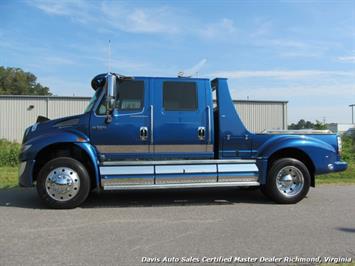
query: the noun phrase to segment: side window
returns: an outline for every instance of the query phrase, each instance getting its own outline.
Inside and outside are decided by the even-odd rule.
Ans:
[[[133,111],[142,110],[144,103],[144,81],[134,81],[131,80],[127,81],[121,81],[118,88],[118,98],[115,105],[118,110],[125,111]],[[101,101],[100,105],[96,111],[96,114],[101,115],[106,115],[106,96],[104,96]]]
[[[141,110],[143,108],[144,102],[144,81],[125,80],[119,83],[118,92],[117,98],[118,98],[116,105],[118,110],[127,111],[137,110]]]
[[[163,108],[167,111],[192,111],[196,110],[198,106],[197,97],[197,90],[195,82],[163,82]]]

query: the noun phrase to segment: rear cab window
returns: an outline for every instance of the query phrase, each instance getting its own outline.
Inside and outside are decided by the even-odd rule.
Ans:
[[[198,102],[197,89],[196,82],[184,82],[164,81],[163,84],[163,109],[166,111],[196,111],[198,108]]]

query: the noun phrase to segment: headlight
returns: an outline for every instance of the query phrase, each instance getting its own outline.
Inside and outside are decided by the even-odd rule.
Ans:
[[[28,148],[29,150],[32,145],[24,145],[21,147],[21,151],[24,152],[28,150]]]
[[[32,125],[31,130],[33,132],[37,129],[38,123],[36,123]]]
[[[28,127],[25,131],[24,136],[27,136],[31,128],[32,127]]]
[[[342,150],[342,141],[340,136],[337,136],[338,151],[339,154],[341,154]]]

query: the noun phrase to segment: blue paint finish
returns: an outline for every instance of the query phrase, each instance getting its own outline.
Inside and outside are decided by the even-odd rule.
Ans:
[[[43,149],[48,146],[53,144],[66,143],[89,142],[89,138],[87,134],[87,129],[89,114],[85,113],[85,114],[63,118],[59,119],[51,120],[38,124],[35,130],[29,130],[29,132],[25,139],[24,145],[31,145],[29,149],[25,152],[21,152],[20,157],[20,161],[25,161],[35,159],[38,153]],[[65,121],[77,119],[77,123],[74,125],[66,127],[57,127],[56,125]]]
[[[165,78],[135,77],[134,80],[142,80],[144,84],[144,105],[141,110],[129,111],[114,111],[111,124],[105,122],[106,115],[99,115],[95,113],[105,93],[102,88],[98,88],[91,104],[84,114],[42,122],[26,130],[20,160],[28,163],[20,179],[20,184],[26,186],[32,185],[33,177],[33,169],[37,155],[45,148],[55,144],[66,143],[74,144],[85,152],[94,166],[96,184],[100,184],[100,178],[116,178],[127,177],[116,175],[100,177],[99,160],[103,154],[106,160],[137,160],[137,166],[140,160],[193,159],[255,159],[259,172],[259,182],[264,185],[267,180],[268,166],[270,157],[279,152],[288,149],[295,149],[307,155],[314,166],[316,174],[343,171],[347,168],[347,164],[342,162],[338,153],[337,138],[335,134],[290,135],[286,134],[256,134],[248,131],[243,124],[232,102],[226,79],[220,78],[213,80],[194,78]],[[192,82],[196,83],[198,103],[196,110],[190,111],[169,111],[163,109],[163,85],[164,81],[185,82]],[[165,174],[156,176],[155,178],[193,178],[194,174]],[[159,146],[154,145],[175,145],[188,148],[190,150],[171,150],[159,151]],[[237,172],[235,173],[218,173],[220,177],[232,175],[237,176],[254,176],[256,172]],[[127,149],[117,150],[104,149],[99,152],[101,146],[118,147],[125,146],[125,148],[139,147],[142,152]],[[140,135],[140,127],[146,127],[148,131],[147,139],[141,140]],[[199,139],[197,129],[203,126],[206,130],[205,139]],[[212,90],[216,92],[216,96],[218,109],[213,109]],[[207,174],[206,177],[214,177],[218,178],[216,174]],[[192,148],[206,147],[205,151]],[[138,174],[129,177],[146,177]],[[150,175],[146,178],[154,178]]]
[[[207,80],[197,79],[180,80],[180,79],[173,80],[176,82],[188,82],[196,84],[197,96],[197,110],[175,111],[165,110],[163,104],[163,85],[165,81],[173,81],[169,79],[161,78],[156,78],[151,81],[152,93],[152,104],[154,108],[154,145],[204,145],[213,144],[213,124],[212,113],[213,107],[210,94],[208,95],[211,91],[209,82]],[[155,152],[154,157],[158,158],[177,159],[181,158],[200,159],[207,159],[215,157],[213,151],[205,152],[178,152],[173,150],[168,152]],[[204,140],[200,140],[198,137],[198,127],[204,127],[206,131],[206,135]],[[208,123],[208,111],[210,115],[211,124]],[[208,138],[212,139],[210,143],[208,143]],[[209,132],[211,132],[211,136],[209,136]],[[207,106],[211,107],[208,110]],[[210,125],[211,130],[208,129]]]
[[[345,171],[347,169],[348,165],[346,162],[341,161],[337,161],[333,163],[334,167],[334,170],[332,171],[336,172]]]
[[[242,122],[236,110],[231,98],[227,83],[227,79],[218,78],[212,81],[212,85],[216,90],[217,102],[219,109],[219,114],[218,118],[219,122],[218,134],[219,138],[218,141],[219,145],[218,150],[220,159],[236,158],[247,159],[251,157],[251,135],[253,134],[248,131]]]
[[[149,80],[144,78],[137,78],[134,80],[142,80],[144,83],[144,101],[142,109],[129,111],[125,110],[115,110],[112,119],[111,123],[105,123],[106,115],[97,115],[95,110],[99,107],[93,109],[90,121],[90,132],[91,142],[94,146],[101,145],[126,145],[130,146],[135,145],[142,145],[146,146],[146,151],[149,151],[149,137],[145,140],[140,140],[140,127],[147,127],[149,133],[150,131],[150,109],[149,105],[150,101],[149,84]],[[115,152],[103,152],[100,154],[104,155],[107,160],[120,160],[128,158],[135,159],[143,159],[147,156],[151,156],[151,154],[132,152],[123,153]]]
[[[284,149],[296,149],[301,151],[308,155],[313,164],[315,168],[315,173],[318,174],[329,172],[328,164],[333,163],[337,160],[337,151],[332,144],[336,144],[336,135],[332,134],[326,135],[259,135],[258,134],[254,136],[253,149],[257,149],[257,157],[268,158],[274,153]]]
[[[284,149],[297,149],[308,155],[315,168],[315,174],[320,174],[332,172],[328,167],[329,164],[333,164],[341,159],[337,151],[337,134],[331,134],[292,135],[284,134],[256,134],[248,131],[243,124],[234,107],[228,88],[226,79],[216,79],[211,82],[217,91],[217,99],[219,107],[219,129],[218,127],[219,141],[218,154],[219,158],[235,158],[248,159],[252,158],[257,159],[258,167],[260,171],[260,180],[263,184],[266,182],[268,167],[267,159],[274,154]]]
[[[19,176],[19,186],[24,187],[31,187],[33,184],[33,169],[35,164],[35,160],[29,160],[26,162],[26,166],[23,172]]]
[[[265,184],[267,180],[268,168],[268,160],[266,159],[257,159],[256,162],[256,164],[259,170],[259,183],[261,184]]]
[[[75,145],[76,145],[84,151],[85,151],[89,158],[90,158],[90,162],[92,163],[95,176],[96,184],[97,185],[101,184],[100,183],[100,179],[99,166],[98,168],[99,163],[97,153],[94,147],[89,143],[75,143]]]

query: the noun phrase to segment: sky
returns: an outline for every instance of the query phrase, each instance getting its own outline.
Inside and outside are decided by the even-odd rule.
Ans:
[[[181,71],[188,75],[211,78],[216,77],[228,77],[231,92],[234,99],[266,100],[288,100],[288,117],[289,123],[304,119],[312,121],[318,120],[328,122],[351,123],[351,109],[348,104],[355,104],[355,1],[350,0],[298,1],[214,1],[208,0],[172,1],[45,1],[41,0],[23,1],[2,0],[0,4],[0,65],[8,67],[18,67],[35,74],[42,85],[48,86],[55,95],[91,96],[93,92],[90,86],[91,79],[97,74],[111,71],[125,75],[144,76],[176,76]],[[111,44],[111,54],[109,58],[109,39]]]

